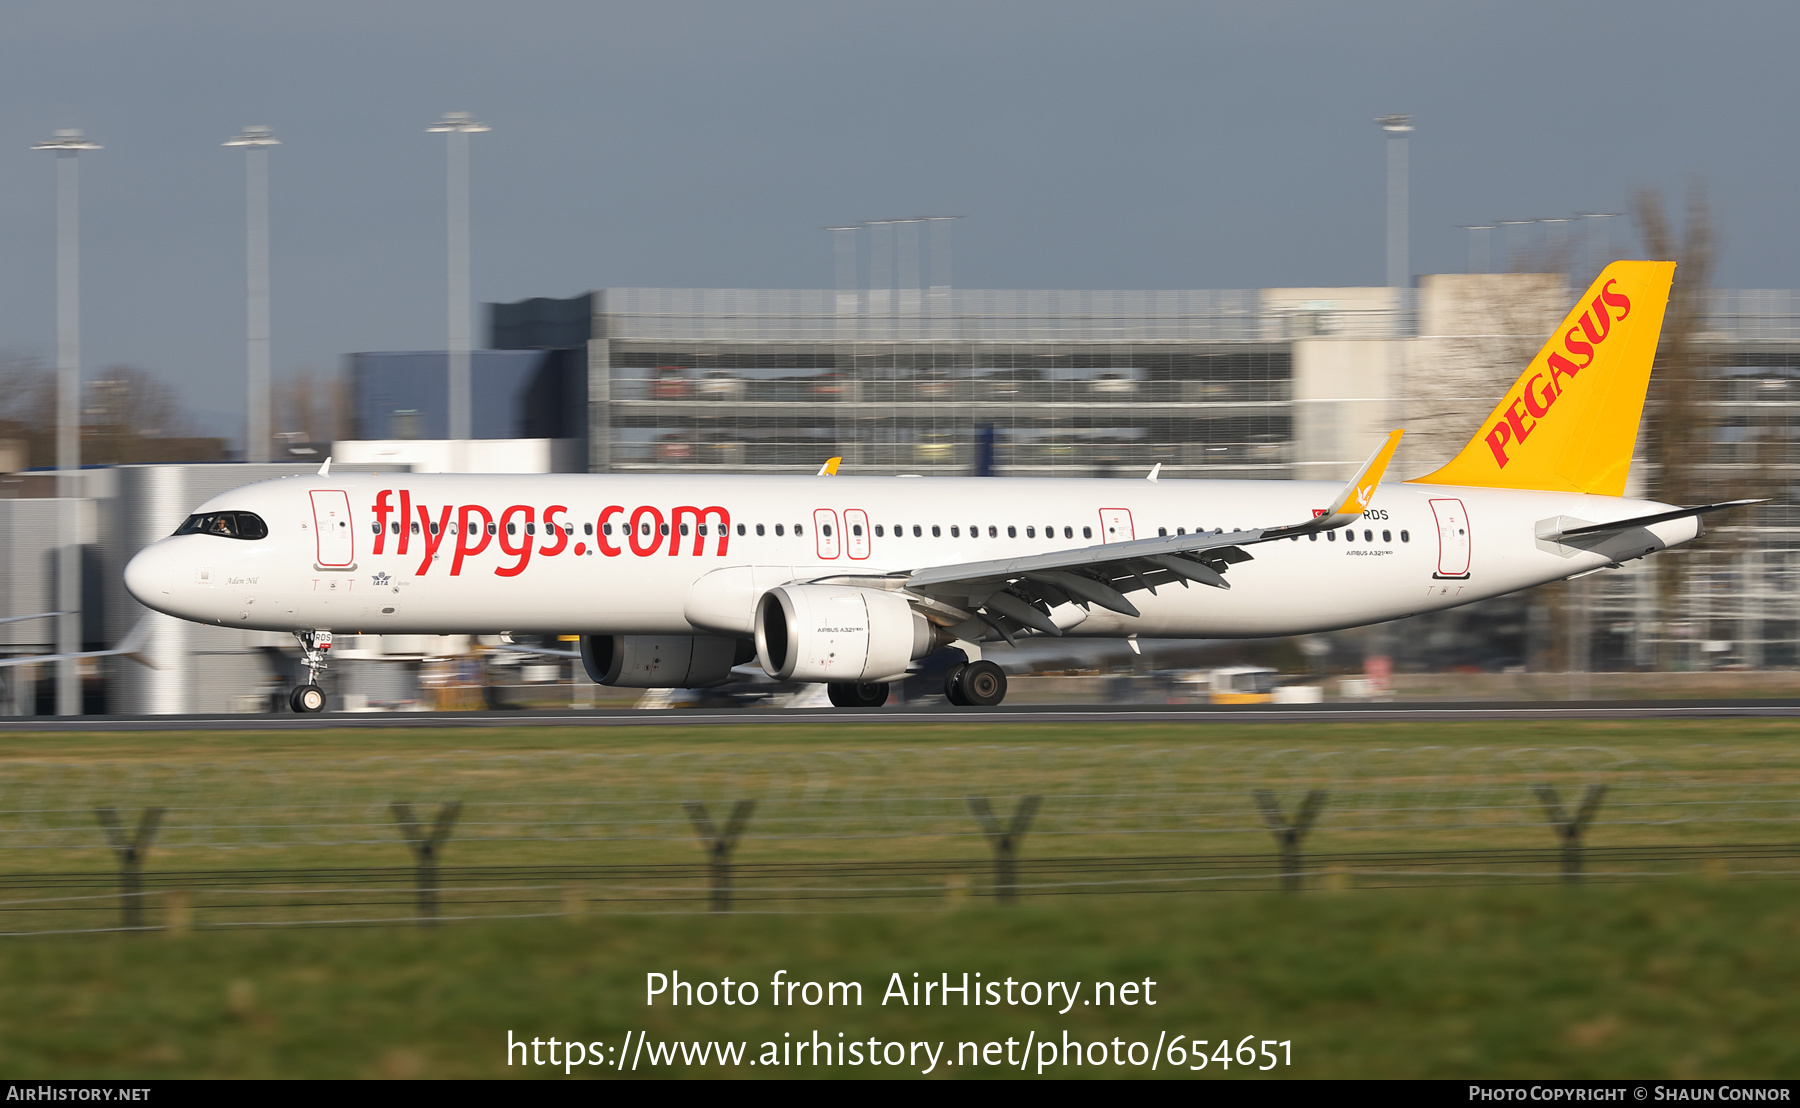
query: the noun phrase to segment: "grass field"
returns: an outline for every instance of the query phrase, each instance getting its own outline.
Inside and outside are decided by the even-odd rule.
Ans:
[[[792,914],[582,914],[425,927],[398,925],[0,938],[0,1075],[7,1077],[260,1076],[549,1076],[552,1070],[506,1066],[506,1035],[621,1044],[626,1035],[761,1042],[822,1035],[958,1043],[1049,1037],[1155,1043],[1159,1036],[1291,1041],[1292,1076],[1793,1077],[1799,1075],[1800,890],[1791,878],[1754,877],[1719,867],[1701,876],[1603,884],[1364,889],[1343,880],[1296,895],[1268,892],[1030,898],[1011,909],[983,896],[945,895],[908,909]],[[861,728],[531,729],[455,732],[332,731],[293,735],[0,735],[0,802],[35,788],[32,775],[111,766],[102,782],[210,782],[264,763],[286,767],[278,785],[336,789],[379,756],[394,783],[461,750],[532,757],[571,750],[643,755],[669,797],[696,756],[729,755],[713,769],[786,761],[824,764],[842,751],[874,756],[979,746],[982,766],[1016,795],[1040,775],[1092,775],[1096,751],[1132,751],[1147,782],[1166,752],[1184,752],[1187,773],[1202,750],[1256,751],[1320,766],[1351,754],[1398,782],[1416,750],[1601,751],[1669,778],[1721,811],[1753,786],[1763,798],[1794,780],[1793,727],[1776,722],[1655,723],[1287,725],[918,725]],[[879,1001],[890,972],[1042,981],[1157,980],[1155,1007],[905,1009]],[[763,1003],[752,1007],[645,1008],[645,973],[678,970],[686,977],[765,982]],[[772,1009],[765,985],[777,969],[803,979],[861,982],[866,1003],[855,1008]],[[1642,843],[1694,836],[1692,828],[1651,822],[1595,831]],[[705,1066],[702,1075],[793,1076],[829,1070]],[[1767,841],[1794,840],[1788,816],[1764,814],[1752,829]],[[1016,1069],[939,1065],[931,1077],[1016,1074]],[[45,864],[0,845],[0,873]],[[1050,1069],[1062,1076],[1133,1076],[1133,1067]],[[210,854],[195,847],[153,856],[151,868]],[[814,839],[774,839],[758,849],[812,851]],[[908,1076],[923,1066],[844,1070],[847,1075]],[[1213,1062],[1199,1076],[1242,1076]],[[1705,825],[1741,841],[1743,826]],[[957,847],[981,856],[979,836]],[[1126,841],[1096,834],[1086,846]]]
[[[1291,1041],[1293,1065],[1275,1072],[1298,1077],[1790,1077],[1800,1074],[1800,1050],[1791,1031],[1800,1019],[1800,891],[1775,883],[1727,882],[1603,887],[1152,897],[973,908],[925,914],[633,917],[487,923],[431,929],[346,929],[10,940],[0,947],[0,1071],[7,1077],[241,1076],[245,1077],[562,1076],[561,1071],[506,1066],[506,1035],[620,1044],[628,1031],[678,1039],[776,1040],[809,1036],[983,1042],[1028,1037],[1157,1042],[1159,1034]],[[1155,1008],[903,1008],[878,1002],[890,972],[1044,981],[1155,980]],[[803,1009],[752,1007],[645,1008],[645,974],[678,970],[687,978],[768,981],[778,968],[802,979],[862,982],[863,1006]],[[639,1069],[637,1075],[797,1076],[831,1070],[719,1067]],[[1053,1068],[1063,1076],[1152,1076],[1130,1066]],[[937,1068],[933,1078],[1017,1074],[967,1066]],[[916,1076],[916,1068],[838,1070],[860,1076]],[[1213,1063],[1200,1077],[1244,1076]]]

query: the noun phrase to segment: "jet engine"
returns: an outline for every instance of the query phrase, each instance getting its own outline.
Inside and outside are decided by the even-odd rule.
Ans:
[[[877,589],[830,585],[783,585],[767,591],[758,601],[755,618],[755,636],[758,659],[764,670],[775,679],[837,683],[886,681],[904,676],[910,661],[926,656],[948,639],[896,593]]]
[[[749,641],[719,636],[583,635],[580,640],[581,659],[590,679],[601,685],[631,688],[704,688],[724,684],[732,667],[756,656]]]

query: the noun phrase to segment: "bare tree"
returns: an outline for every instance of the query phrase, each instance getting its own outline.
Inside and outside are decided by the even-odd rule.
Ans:
[[[341,375],[316,375],[308,368],[275,383],[273,391],[274,424],[278,438],[295,442],[328,442],[351,437],[351,406],[347,383]]]
[[[1653,259],[1675,261],[1677,266],[1647,400],[1643,433],[1645,460],[1650,463],[1653,494],[1660,501],[1688,505],[1703,503],[1708,492],[1705,468],[1713,450],[1712,408],[1707,401],[1709,354],[1698,342],[1706,321],[1706,297],[1717,259],[1717,241],[1703,184],[1696,180],[1688,190],[1685,228],[1678,234],[1667,214],[1660,191],[1641,188],[1634,197],[1634,210],[1647,251]],[[1686,595],[1690,561],[1682,556],[1654,560],[1659,613],[1673,613]],[[1663,670],[1673,659],[1668,634],[1657,634],[1656,667]]]

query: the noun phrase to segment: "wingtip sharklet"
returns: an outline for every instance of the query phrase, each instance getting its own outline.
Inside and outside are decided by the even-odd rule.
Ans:
[[[1360,517],[1369,507],[1403,435],[1403,430],[1397,429],[1389,432],[1386,440],[1368,459],[1324,514],[1333,519]]]

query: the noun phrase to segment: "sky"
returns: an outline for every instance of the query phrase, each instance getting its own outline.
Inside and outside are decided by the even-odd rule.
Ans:
[[[1424,274],[1468,268],[1467,224],[1629,210],[1635,190],[1655,187],[1673,201],[1703,185],[1721,232],[1720,287],[1800,288],[1796,53],[1800,7],[1779,3],[1283,2],[683,2],[409,0],[8,0],[0,23],[0,351],[54,359],[54,156],[29,149],[57,128],[80,128],[105,149],[81,156],[83,373],[125,362],[174,383],[209,433],[241,436],[244,389],[244,153],[219,145],[248,124],[271,125],[283,144],[270,154],[274,372],[335,372],[350,351],[442,349],[446,328],[445,139],[424,129],[446,111],[467,110],[494,129],[472,137],[473,287],[477,302],[574,295],[597,286],[831,287],[830,225],[919,214],[955,214],[953,283],[960,287],[1138,289],[1383,284],[1386,152],[1374,115],[1411,113],[1411,271]],[[1629,218],[1606,220],[1612,253],[1641,252]]]

